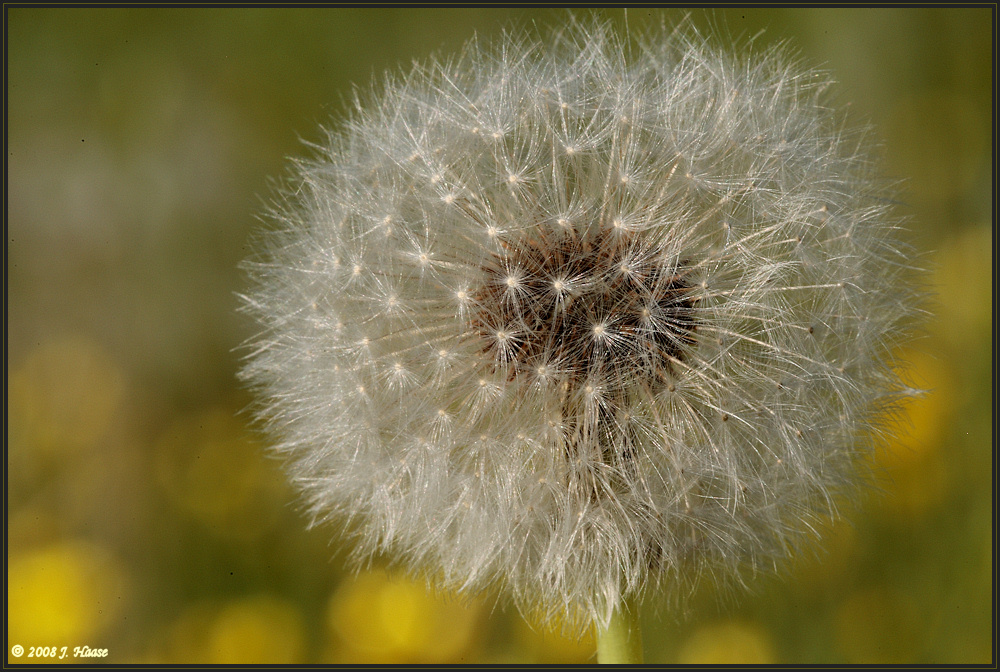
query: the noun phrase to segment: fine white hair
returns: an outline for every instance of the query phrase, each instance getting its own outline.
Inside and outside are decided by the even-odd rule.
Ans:
[[[782,48],[739,58],[714,47],[689,26],[661,30],[629,47],[607,25],[574,24],[546,38],[507,35],[494,49],[471,42],[455,60],[437,60],[390,79],[306,160],[300,162],[248,269],[255,283],[243,303],[262,327],[241,375],[260,393],[259,411],[316,521],[338,520],[360,559],[379,553],[447,588],[473,592],[498,586],[532,617],[604,627],[620,602],[662,582],[680,591],[705,572],[721,577],[772,567],[808,539],[815,525],[867,480],[865,464],[902,389],[895,354],[917,310],[916,276],[864,130],[852,131],[828,105],[829,76],[801,67]]]

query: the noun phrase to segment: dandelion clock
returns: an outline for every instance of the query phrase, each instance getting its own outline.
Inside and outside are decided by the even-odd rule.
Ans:
[[[773,567],[811,538],[811,530],[868,480],[864,467],[887,417],[905,390],[892,354],[906,339],[918,296],[908,252],[864,131],[850,130],[829,106],[828,76],[802,68],[780,50],[736,56],[715,48],[689,26],[660,30],[630,46],[602,24],[583,24],[538,37],[512,33],[493,46],[471,43],[454,59],[434,61],[387,80],[296,167],[249,268],[254,284],[243,303],[262,327],[241,375],[258,391],[259,413],[315,521],[336,521],[359,559],[378,555],[461,594],[497,591],[534,622],[558,621],[577,634],[596,627],[601,661],[638,661],[635,601],[651,590],[683,591],[701,576],[728,577]]]

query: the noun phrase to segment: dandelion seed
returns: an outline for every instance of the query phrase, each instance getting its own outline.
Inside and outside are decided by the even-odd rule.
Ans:
[[[278,216],[284,227],[249,267],[257,282],[245,305],[265,329],[241,374],[261,393],[260,417],[267,419],[316,520],[349,520],[359,559],[378,552],[449,587],[474,592],[500,584],[526,614],[578,626],[607,627],[616,608],[661,583],[681,592],[700,575],[735,576],[744,569],[773,566],[808,539],[817,519],[835,514],[838,501],[867,480],[861,465],[876,443],[884,416],[906,392],[890,354],[906,339],[920,293],[887,193],[861,143],[829,110],[826,77],[798,72],[780,52],[739,59],[716,50],[690,29],[657,34],[631,51],[606,27],[576,25],[543,42],[511,37],[498,52],[471,45],[458,60],[433,64],[387,86],[311,161],[302,163]],[[465,186],[441,195],[446,176],[460,176]]]

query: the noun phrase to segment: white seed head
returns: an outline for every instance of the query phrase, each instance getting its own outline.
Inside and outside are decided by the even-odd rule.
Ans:
[[[474,592],[498,584],[532,615],[605,626],[619,602],[657,584],[688,587],[697,575],[736,576],[743,567],[772,567],[808,538],[816,522],[865,481],[864,463],[902,390],[893,353],[906,339],[919,296],[908,251],[898,240],[900,225],[862,140],[829,111],[824,75],[800,70],[778,51],[741,58],[718,51],[688,27],[659,33],[630,50],[606,26],[576,25],[544,41],[511,36],[495,51],[472,44],[458,60],[431,64],[387,85],[310,161],[297,164],[296,181],[277,212],[282,225],[249,268],[257,284],[245,304],[263,327],[242,374],[260,392],[261,410],[317,520],[345,521],[361,559],[379,552],[452,588]]]

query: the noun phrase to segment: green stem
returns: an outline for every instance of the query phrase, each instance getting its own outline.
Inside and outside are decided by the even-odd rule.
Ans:
[[[634,599],[630,599],[621,603],[614,613],[608,628],[598,634],[597,651],[598,664],[639,664],[643,662],[643,655],[638,607]]]

